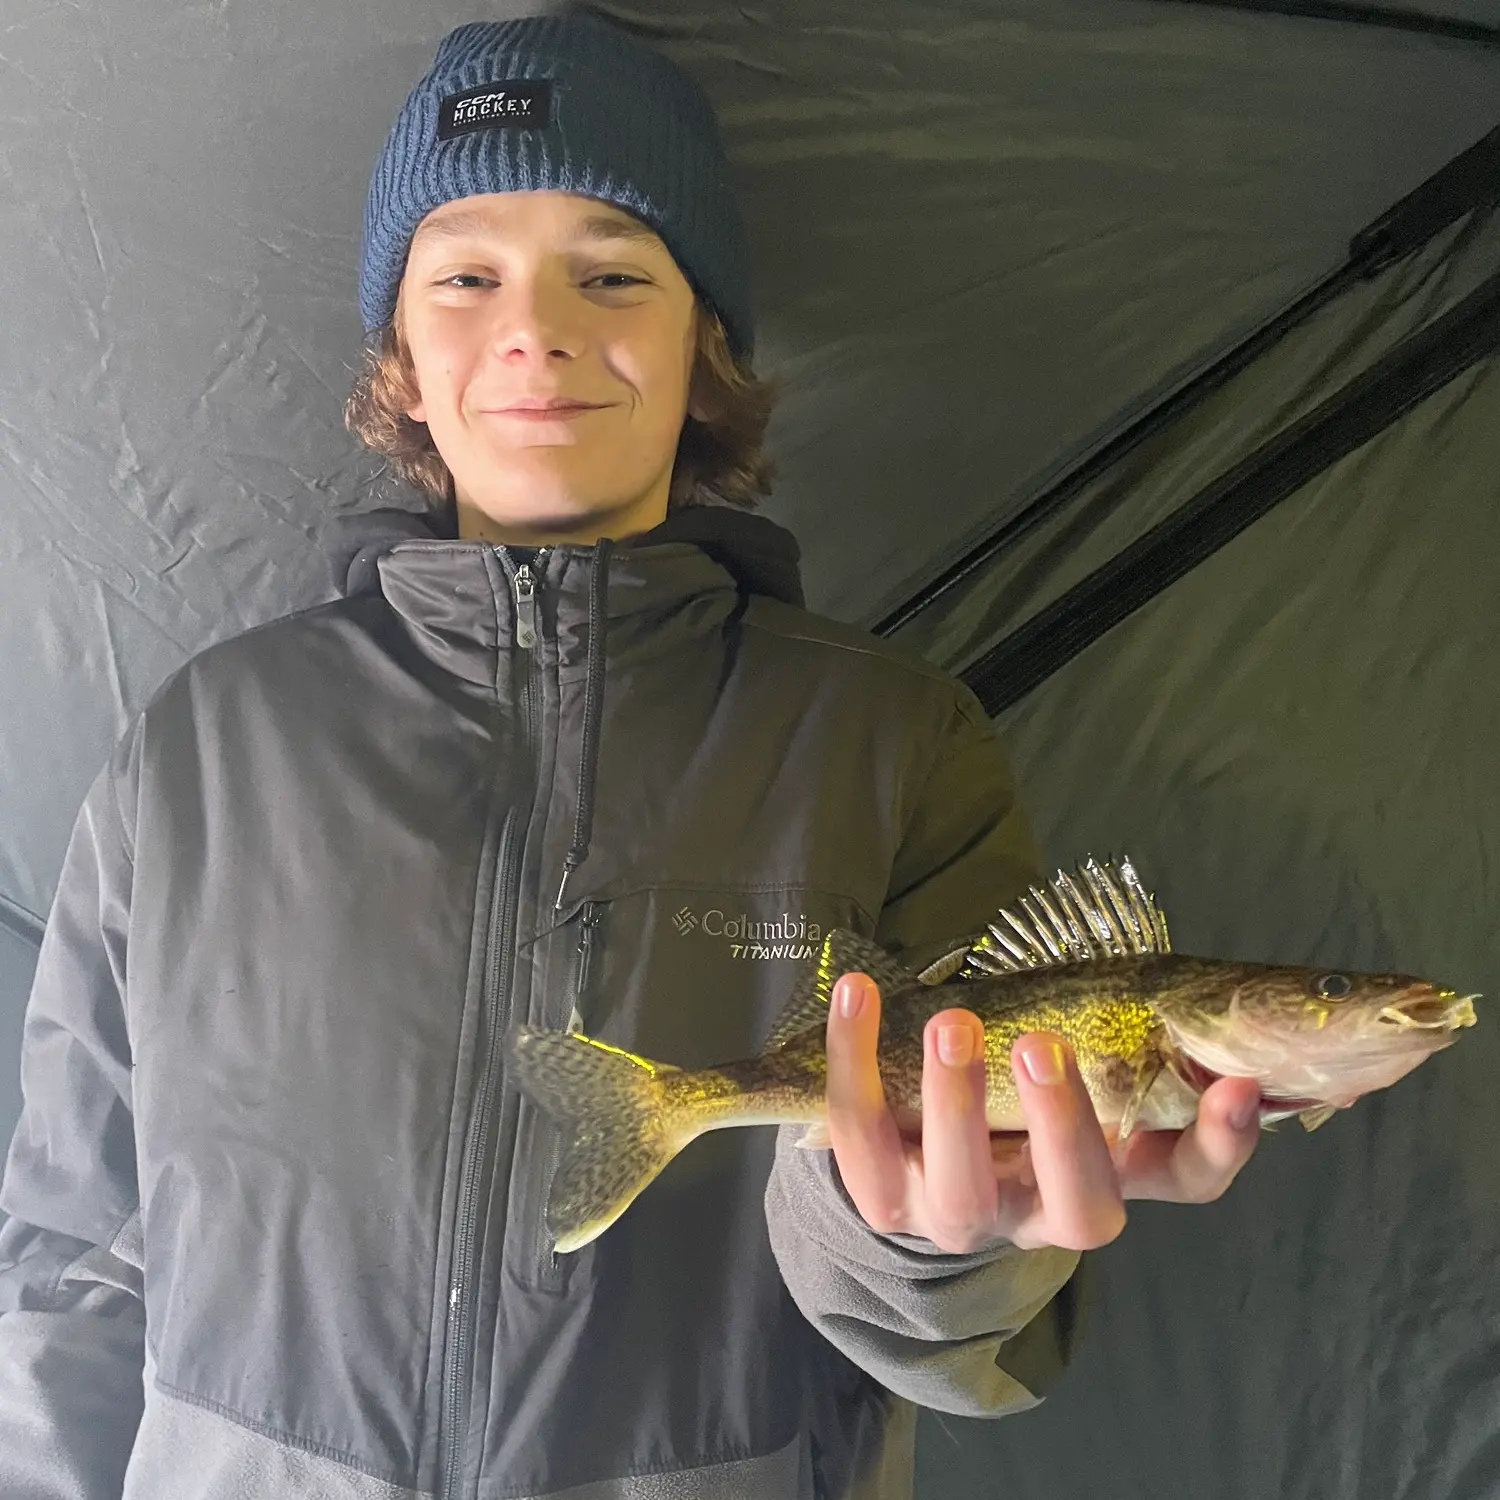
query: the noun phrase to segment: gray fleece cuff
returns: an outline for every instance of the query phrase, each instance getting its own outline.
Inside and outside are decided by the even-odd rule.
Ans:
[[[1035,1404],[1038,1394],[1000,1367],[1003,1346],[1047,1307],[1078,1266],[1078,1252],[1050,1248],[1023,1252],[1003,1240],[968,1254],[949,1254],[918,1237],[880,1235],[866,1225],[845,1190],[830,1152],[798,1150],[799,1127],[781,1129],[765,1201],[770,1241],[789,1291],[804,1315],[853,1361],[897,1393],[936,1409],[974,1416],[994,1416]]]

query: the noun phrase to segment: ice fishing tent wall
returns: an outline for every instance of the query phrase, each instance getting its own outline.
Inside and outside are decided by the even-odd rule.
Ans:
[[[1500,105],[1500,13],[1486,4],[949,3],[825,0],[694,7],[676,1],[614,13],[649,31],[702,77],[718,102],[752,227],[765,367],[787,388],[772,434],[783,478],[770,512],[800,534],[814,607],[882,628],[970,677],[998,714],[1050,857],[1129,850],[1159,893],[1181,947],[1254,957],[1403,967],[1500,992],[1492,939],[1500,887],[1500,628],[1497,142]],[[169,671],[206,644],[331,594],[317,538],[328,514],[404,500],[340,425],[359,338],[353,288],[365,184],[390,119],[445,29],[498,7],[199,8],[125,0],[109,9],[15,9],[0,41],[0,506],[0,1131],[17,1111],[16,1049],[33,955],[77,802],[118,732]],[[928,1422],[921,1459],[924,1496],[1488,1497],[1500,1493],[1500,1343],[1497,1034],[1493,1020],[1420,1074],[1324,1128],[1270,1137],[1230,1196],[1209,1208],[1138,1207],[1122,1240],[1093,1258],[1099,1289],[1071,1373],[1041,1410],[1006,1423]]]

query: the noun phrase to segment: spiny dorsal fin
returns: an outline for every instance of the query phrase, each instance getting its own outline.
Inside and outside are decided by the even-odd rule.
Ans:
[[[876,943],[843,929],[833,929],[826,935],[816,957],[799,979],[789,1002],[770,1033],[764,1048],[767,1052],[780,1049],[794,1036],[816,1024],[826,1024],[834,984],[845,973],[858,971],[868,974],[884,993],[913,984],[915,976]]]
[[[1059,870],[1045,890],[1035,885],[1011,907],[1004,908],[968,951],[957,977],[963,979],[1128,956],[1172,951],[1165,919],[1128,858],[1101,864],[1090,855],[1072,874]]]

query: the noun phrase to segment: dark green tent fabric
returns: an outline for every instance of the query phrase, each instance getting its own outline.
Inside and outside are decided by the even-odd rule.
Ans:
[[[800,535],[813,607],[867,625],[883,620],[1160,403],[1338,272],[1360,230],[1500,124],[1500,9],[1484,0],[1359,5],[1168,0],[667,0],[602,9],[646,31],[703,78],[718,105],[753,236],[763,369],[784,383],[771,440],[782,478],[768,511]],[[115,737],[170,670],[207,644],[330,595],[319,538],[331,515],[414,501],[341,426],[359,342],[355,289],[364,188],[392,116],[447,28],[514,5],[203,9],[121,0],[108,9],[19,9],[0,26],[0,759],[0,1134],[19,1109],[18,1042],[34,952],[77,804]],[[1161,897],[1180,947],[1253,957],[1401,966],[1500,994],[1492,934],[1499,905],[1500,379],[1493,356],[1473,363],[1007,706],[1000,721],[1050,857],[1129,851]],[[927,1422],[921,1452],[923,1496],[1464,1500],[1500,1494],[1493,1373],[1500,1369],[1500,1200],[1491,1166],[1500,1029],[1484,1022],[1457,1049],[1308,1138],[1283,1128],[1224,1201],[1205,1210],[1139,1206],[1122,1240],[1097,1256],[1102,1287],[1075,1367],[1041,1410],[1004,1423]],[[900,629],[899,640],[963,670],[1214,481],[1500,274],[1500,227],[1478,209],[1368,280],[1357,279]]]
[[[1429,973],[1492,995],[1500,982],[1494,947],[1500,663],[1493,614],[1500,582],[1500,359],[1490,358],[1320,476],[1016,704],[1001,720],[1048,847],[1060,853],[1130,851],[1162,902],[1181,950]],[[1307,1137],[1291,1126],[1266,1141],[1233,1193],[1207,1210],[1137,1205],[1123,1239],[1097,1257],[1101,1280],[1083,1351],[1069,1381],[1034,1418],[981,1431],[952,1422],[924,1448],[925,1495],[1346,1497],[1491,1495],[1499,1484],[1491,1372],[1500,1368],[1500,1316],[1489,1273],[1500,1252],[1500,1195],[1490,1161],[1500,1129],[1498,1033],[1482,1024],[1440,1062]],[[1500,272],[1500,222],[1462,224],[1429,251],[1334,306],[1078,503],[1075,513],[988,572],[923,640],[934,655],[968,654],[1054,594],[1409,332]]]

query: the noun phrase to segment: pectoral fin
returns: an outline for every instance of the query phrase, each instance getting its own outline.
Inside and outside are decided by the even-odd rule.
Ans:
[[[1128,1139],[1134,1129],[1147,1096],[1163,1069],[1165,1060],[1160,1050],[1149,1042],[1132,1060],[1135,1073],[1134,1084],[1120,1121],[1117,1140],[1122,1141]]]

